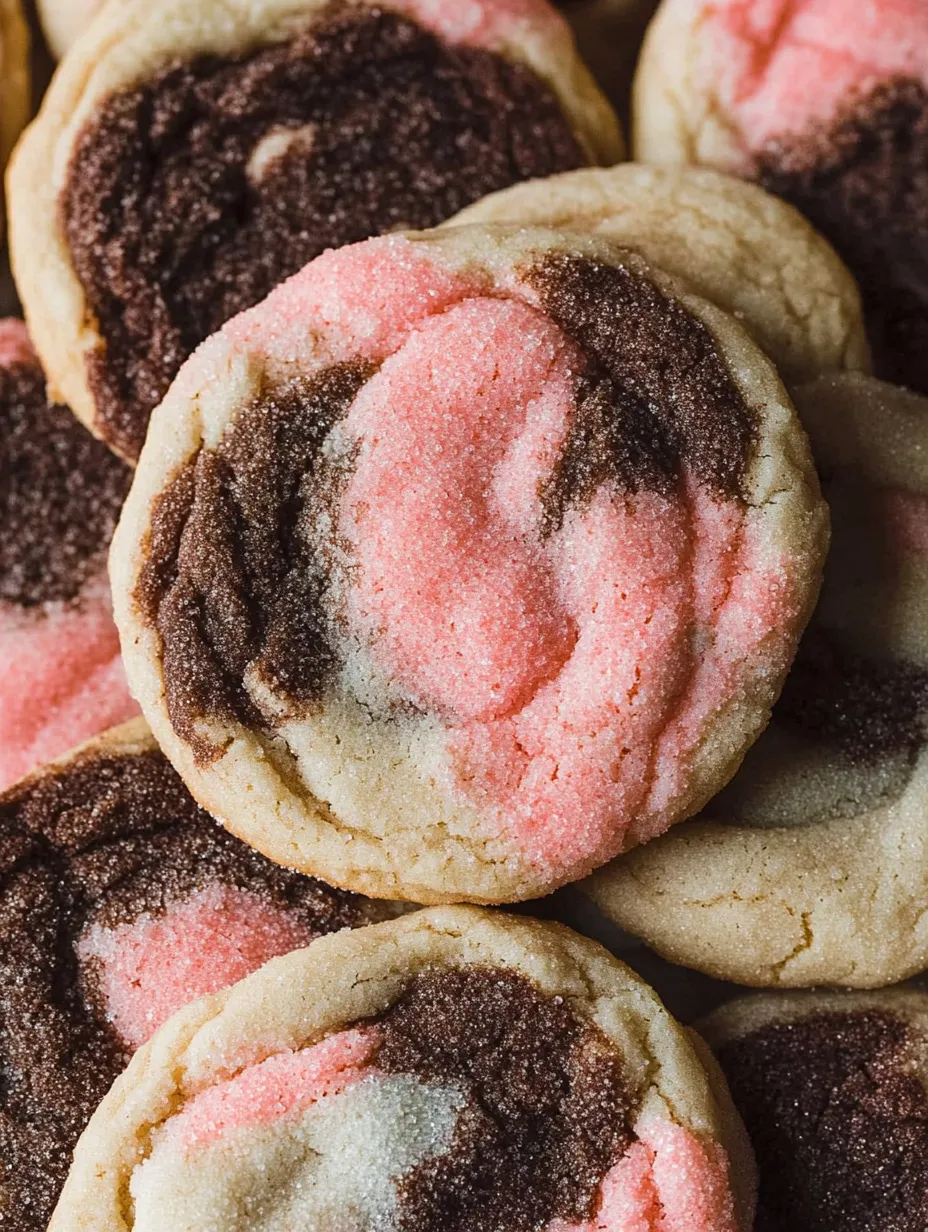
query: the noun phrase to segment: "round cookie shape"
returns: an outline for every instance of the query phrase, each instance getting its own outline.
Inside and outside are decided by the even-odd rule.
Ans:
[[[625,162],[611,169],[584,169],[517,185],[489,196],[462,211],[448,225],[512,222],[590,232],[639,252],[647,261],[684,280],[696,293],[736,316],[775,364],[787,384],[808,381],[833,370],[870,370],[870,360],[858,290],[849,272],[827,242],[791,207],[754,185],[716,172],[695,168],[665,168]]]
[[[28,26],[19,0],[0,0],[0,169],[4,168],[18,136],[29,119],[31,81],[29,59],[30,43]]]
[[[106,573],[106,555],[122,502],[129,487],[130,471],[76,421],[64,405],[48,405],[44,376],[22,321],[0,320],[0,791],[38,766],[93,735],[138,713],[125,680]]]
[[[796,206],[834,245],[860,283],[878,376],[928,394],[928,238],[928,180],[923,172],[928,154],[928,9],[918,0],[883,0],[867,5],[851,22],[842,0],[777,0],[760,6],[741,0],[665,0],[648,33],[635,84],[635,153],[643,161],[667,164],[698,163],[752,179]]]
[[[822,984],[874,987],[904,979],[928,964],[924,919],[928,900],[928,749],[925,744],[928,701],[928,406],[925,399],[865,376],[849,375],[823,378],[794,392],[832,512],[833,540],[820,602],[769,726],[731,783],[692,823],[601,871],[587,887],[605,913],[674,961],[745,984],[803,986]]]
[[[228,319],[263,299],[276,285],[324,251],[383,233],[438,224],[478,197],[519,180],[620,157],[621,141],[614,115],[576,54],[568,26],[545,0],[392,0],[385,6],[369,0],[163,0],[127,0],[107,7],[60,70],[16,158],[10,181],[11,255],[28,322],[53,387],[95,433],[132,462],[140,452],[149,417],[189,353]]]
[[[759,1177],[757,1225],[770,1232],[845,1232],[850,1228],[922,1232],[928,1197],[928,994],[916,988],[872,993],[816,993],[754,996],[728,1004],[698,1026],[714,1050],[729,1083],[733,1099],[747,1126],[756,1153]]]
[[[104,0],[36,0],[36,6],[42,29],[51,52],[56,59],[61,59],[88,27],[93,19],[103,6]]]
[[[317,935],[383,918],[383,907],[275,866],[230,836],[198,808],[156,746],[142,719],[100,737],[0,795],[0,1015],[4,1024],[0,1046],[4,1078],[0,1102],[0,1200],[10,1232],[30,1232],[47,1224],[67,1173],[73,1148],[94,1109],[133,1053],[176,1009],[245,977],[270,958],[306,945]]]
[[[603,949],[561,926],[459,906],[427,910],[384,924],[320,939],[306,949],[274,961],[249,979],[178,1014],[141,1050],[99,1108],[81,1142],[50,1229],[109,1232],[202,1226],[205,1210],[217,1232],[246,1225],[256,1231],[326,1224],[334,1212],[349,1213],[354,1226],[454,1232],[487,1227],[577,1232],[700,1228],[701,1232],[734,1232],[751,1227],[754,1174],[748,1146],[716,1072],[710,1080],[693,1044],[640,979]]]
[[[772,367],[733,320],[607,241],[535,229],[470,227],[378,239],[326,254],[199,349],[157,411],[110,557],[118,623],[134,690],[164,749],[204,808],[273,859],[365,893],[420,901],[509,901],[542,895],[696,810],[726,781],[765,723],[817,591],[828,520],[795,413]]]

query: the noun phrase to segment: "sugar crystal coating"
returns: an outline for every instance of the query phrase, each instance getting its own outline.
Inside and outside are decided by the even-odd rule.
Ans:
[[[134,1050],[167,1015],[191,998],[245,975],[273,955],[323,933],[367,923],[378,915],[372,904],[276,866],[225,833],[194,802],[163,757],[149,745],[136,751],[96,746],[0,796],[0,1021],[0,1067],[5,1075],[0,1097],[0,1187],[8,1203],[3,1216],[12,1232],[33,1232],[49,1218],[70,1165],[71,1152],[93,1111]]]
[[[737,0],[691,5],[686,1],[675,6],[684,22],[692,24],[694,85],[711,96],[732,147],[722,158],[723,169],[751,177],[798,208],[834,245],[860,283],[878,374],[887,380],[928,392],[928,297],[926,293],[928,201],[928,9],[918,0],[887,0],[862,6],[851,22],[843,0],[776,0],[760,4]]]
[[[615,1046],[560,999],[543,995],[523,976],[489,967],[427,972],[411,980],[394,1005],[374,1020],[335,1033],[303,1049],[275,1054],[202,1091],[154,1132],[151,1151],[131,1179],[136,1228],[209,1226],[219,1232],[243,1226],[273,1232],[305,1224],[328,1227],[335,1210],[354,1227],[411,1232],[538,1232],[735,1232],[725,1155],[714,1143],[703,1144],[692,1131],[661,1117],[643,1118],[637,1140],[627,1126],[632,1110]]]
[[[142,914],[135,921],[107,929],[96,924],[80,941],[76,950],[82,962],[95,961],[109,1020],[125,1042],[137,1048],[177,1010],[204,995],[226,988],[246,977],[270,959],[308,944],[314,936],[306,921],[244,889],[215,882],[175,903],[158,915]]]
[[[45,380],[22,321],[0,320],[0,789],[93,735],[138,713],[124,678],[106,576],[106,553],[131,473],[79,424],[65,406],[47,404]]]
[[[851,1007],[807,1014],[796,1019],[772,1020],[726,1043],[718,1053],[735,1101],[752,1136],[760,1172],[759,1225],[771,1232],[789,1232],[798,1226],[813,1232],[846,1232],[848,1228],[921,1232],[928,1203],[928,1096],[925,1089],[923,1031],[903,1016],[881,1008]]]
[[[215,345],[281,364],[288,378],[265,381],[216,441],[179,470],[157,500],[134,600],[160,640],[167,706],[174,729],[207,768],[223,756],[200,722],[215,719],[276,732],[287,743],[308,789],[350,824],[365,827],[383,809],[507,844],[510,853],[546,878],[567,879],[665,828],[688,795],[690,769],[708,723],[739,692],[745,665],[758,655],[775,675],[785,661],[782,637],[805,600],[792,584],[798,561],[789,544],[770,545],[742,490],[756,451],[757,424],[706,326],[640,272],[579,257],[549,253],[513,272],[511,286],[451,271],[409,239],[393,237],[328,253],[225,329]],[[378,740],[398,751],[383,756],[405,777],[386,787],[370,750]],[[302,374],[296,361],[310,337],[318,349]],[[195,360],[180,380],[197,385]]]
[[[61,203],[71,258],[102,340],[87,362],[99,431],[129,458],[139,455],[149,418],[183,361],[201,341],[324,250],[385,232],[436,225],[486,193],[525,179],[581,166],[587,160],[555,93],[532,69],[498,52],[500,36],[512,28],[560,34],[558,17],[540,0],[511,0],[501,7],[476,0],[455,4],[413,1],[388,8],[333,3],[287,40],[232,56],[205,55],[168,64],[149,79],[101,100],[78,137]]]

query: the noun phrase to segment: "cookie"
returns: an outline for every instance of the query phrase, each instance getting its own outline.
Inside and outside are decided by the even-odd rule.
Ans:
[[[19,0],[0,0],[0,170],[4,167],[18,137],[29,118],[30,106],[30,74],[29,57],[30,43],[28,27]]]
[[[165,750],[203,806],[271,858],[373,895],[427,901],[505,901],[542,895],[694,811],[724,783],[765,723],[818,587],[827,517],[795,413],[771,365],[733,320],[608,241],[529,228],[463,228],[379,239],[324,255],[198,350],[157,412],[110,558],[118,622],[134,691]]]
[[[899,980],[928,966],[928,939],[924,924],[928,907],[928,575],[928,404],[925,399],[858,374],[820,379],[795,394],[832,511],[833,541],[820,602],[768,729],[748,754],[737,776],[696,821],[604,870],[589,889],[606,914],[673,960],[745,984],[879,986]]]
[[[847,6],[837,0],[778,0],[759,6],[733,0],[664,0],[646,41],[635,86],[635,155],[645,161],[672,164],[695,162],[753,179],[796,206],[835,246],[860,283],[879,376],[928,394],[928,115],[928,8],[919,0],[875,0],[849,20]]]
[[[60,59],[87,28],[92,20],[103,6],[104,0],[36,0],[36,7],[43,31],[50,50],[55,58]]]
[[[127,467],[87,433],[64,406],[47,404],[45,379],[21,321],[0,320],[0,791],[37,766],[93,735],[138,713],[125,681],[106,573],[106,553],[131,476]]]
[[[559,925],[459,907],[428,910],[384,924],[323,939],[174,1017],[138,1055],[101,1105],[77,1148],[75,1163],[51,1226],[54,1231],[181,1228],[250,1229],[345,1226],[425,1232],[526,1229],[572,1232],[673,1229],[727,1232],[750,1228],[754,1165],[721,1080],[710,1081],[689,1038],[641,980],[599,946]]]
[[[699,1027],[715,1050],[754,1145],[760,1174],[757,1227],[767,1232],[846,1232],[850,1229],[923,1232],[928,1195],[928,994],[913,989],[867,994],[816,993],[754,996],[725,1006]]]
[[[631,88],[636,63],[646,28],[657,7],[658,0],[556,0],[556,6],[562,10],[570,23],[582,58],[588,64],[601,87],[625,122],[628,118]]]
[[[10,1232],[32,1232],[47,1225],[69,1167],[72,1150],[89,1117],[132,1054],[175,1011],[197,997],[220,990],[256,970],[265,960],[305,945],[317,935],[383,918],[383,908],[272,864],[230,836],[197,807],[157,747],[141,719],[106,734],[0,795],[0,1057],[4,1078],[0,1101],[0,1208]]]
[[[691,168],[665,168],[627,163],[608,169],[585,169],[518,185],[484,198],[451,220],[451,224],[512,222],[588,231],[631,248],[660,268],[685,280],[695,292],[736,316],[775,363],[787,383],[807,381],[825,373],[844,369],[869,371],[870,360],[858,290],[851,275],[826,241],[792,208],[752,184],[711,171]]]
[[[131,461],[139,454],[149,417],[183,362],[199,343],[321,252],[377,234],[437,224],[486,193],[523,179],[619,158],[622,149],[615,117],[577,57],[566,22],[543,0],[390,0],[390,5],[328,0],[124,0],[107,8],[60,70],[14,164],[10,182],[12,259],[28,321],[53,385],[95,433]]]

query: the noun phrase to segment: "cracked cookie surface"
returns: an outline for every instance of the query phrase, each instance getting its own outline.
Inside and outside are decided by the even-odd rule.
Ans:
[[[721,783],[764,723],[818,585],[826,519],[794,412],[769,363],[730,319],[605,240],[523,228],[459,228],[379,240],[327,254],[200,349],[157,414],[112,556],[114,586],[133,684],[171,759],[206,808],[268,855],[351,888],[423,901],[524,899],[564,883],[694,811]]]
[[[722,1085],[705,1071],[691,1042],[640,980],[598,946],[562,927],[468,908],[430,909],[394,922],[323,939],[174,1018],[133,1061],[88,1128],[51,1228],[116,1231],[199,1226],[205,1210],[217,1232],[242,1226],[269,1230],[315,1223],[348,1210],[356,1227],[465,1232],[484,1227],[490,1214],[497,1229],[588,1232],[627,1228],[630,1216],[642,1230],[737,1232],[750,1226],[752,1187],[751,1157]]]
[[[928,850],[924,824],[928,778],[928,639],[928,421],[926,400],[868,377],[838,376],[815,381],[795,394],[832,512],[833,535],[822,595],[767,731],[748,753],[738,774],[696,821],[606,869],[590,883],[590,893],[609,915],[676,961],[749,984],[876,986],[901,979],[925,966],[926,952],[922,920],[928,904]]]

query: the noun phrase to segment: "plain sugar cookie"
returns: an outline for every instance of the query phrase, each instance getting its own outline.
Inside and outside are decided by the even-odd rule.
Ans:
[[[82,1139],[50,1232],[151,1232],[208,1227],[214,1232],[267,1232],[336,1226],[427,1232],[525,1231],[571,1232],[748,1232],[753,1207],[753,1168],[749,1149],[721,1081],[711,1082],[692,1043],[639,978],[597,945],[559,926],[462,907],[419,912],[402,920],[321,939],[309,948],[270,963],[258,975],[177,1015],[139,1054],[105,1100]]]
[[[545,0],[350,0],[121,0],[106,7],[61,66],[10,171],[11,260],[30,329],[54,390],[100,438],[132,462],[139,454],[150,415],[189,354],[228,319],[260,301],[280,282],[325,250],[374,235],[439,224],[475,199],[519,180],[620,158],[621,141],[615,116],[577,55],[567,24]]]
[[[757,1226],[769,1232],[848,1232],[853,1229],[923,1232],[928,1197],[928,993],[914,988],[867,994],[817,993],[755,996],[726,1005],[698,1027],[714,1049],[752,1138],[760,1177]]]
[[[103,6],[105,0],[36,0],[36,7],[48,45],[53,55],[60,60],[84,32]]]
[[[204,807],[272,858],[365,893],[418,901],[504,901],[541,895],[692,813],[724,784],[765,724],[817,591],[828,523],[801,427],[774,369],[735,321],[606,240],[535,229],[470,227],[379,239],[324,255],[197,351],[156,413],[110,560],[119,625],[132,685],[164,749]]]
[[[4,1077],[0,1098],[0,1211],[8,1232],[32,1232],[46,1227],[68,1171],[72,1150],[95,1108],[136,1049],[177,1010],[248,975],[271,958],[308,944],[315,936],[383,918],[383,907],[274,865],[226,833],[195,804],[155,744],[142,719],[109,732],[0,794],[0,1063]]]
[[[920,0],[872,0],[851,12],[844,0],[665,0],[649,30],[636,79],[634,110],[635,156],[647,162],[669,164],[698,163],[752,179],[796,206],[835,246],[861,284],[878,376],[928,394],[928,7]]]
[[[693,168],[662,168],[625,162],[609,169],[584,169],[518,185],[483,198],[450,221],[449,225],[507,222],[587,231],[639,252],[649,262],[687,282],[695,292],[736,316],[777,366],[786,383],[808,381],[831,371],[871,369],[858,289],[852,276],[827,242],[792,208],[755,185],[711,171]]]
[[[674,961],[744,984],[882,986],[922,970],[928,963],[928,498],[928,401],[865,376],[835,376],[796,391],[797,406],[809,434],[833,520],[833,542],[820,601],[768,729],[747,755],[738,775],[695,821],[604,869],[588,888],[605,913]]]

